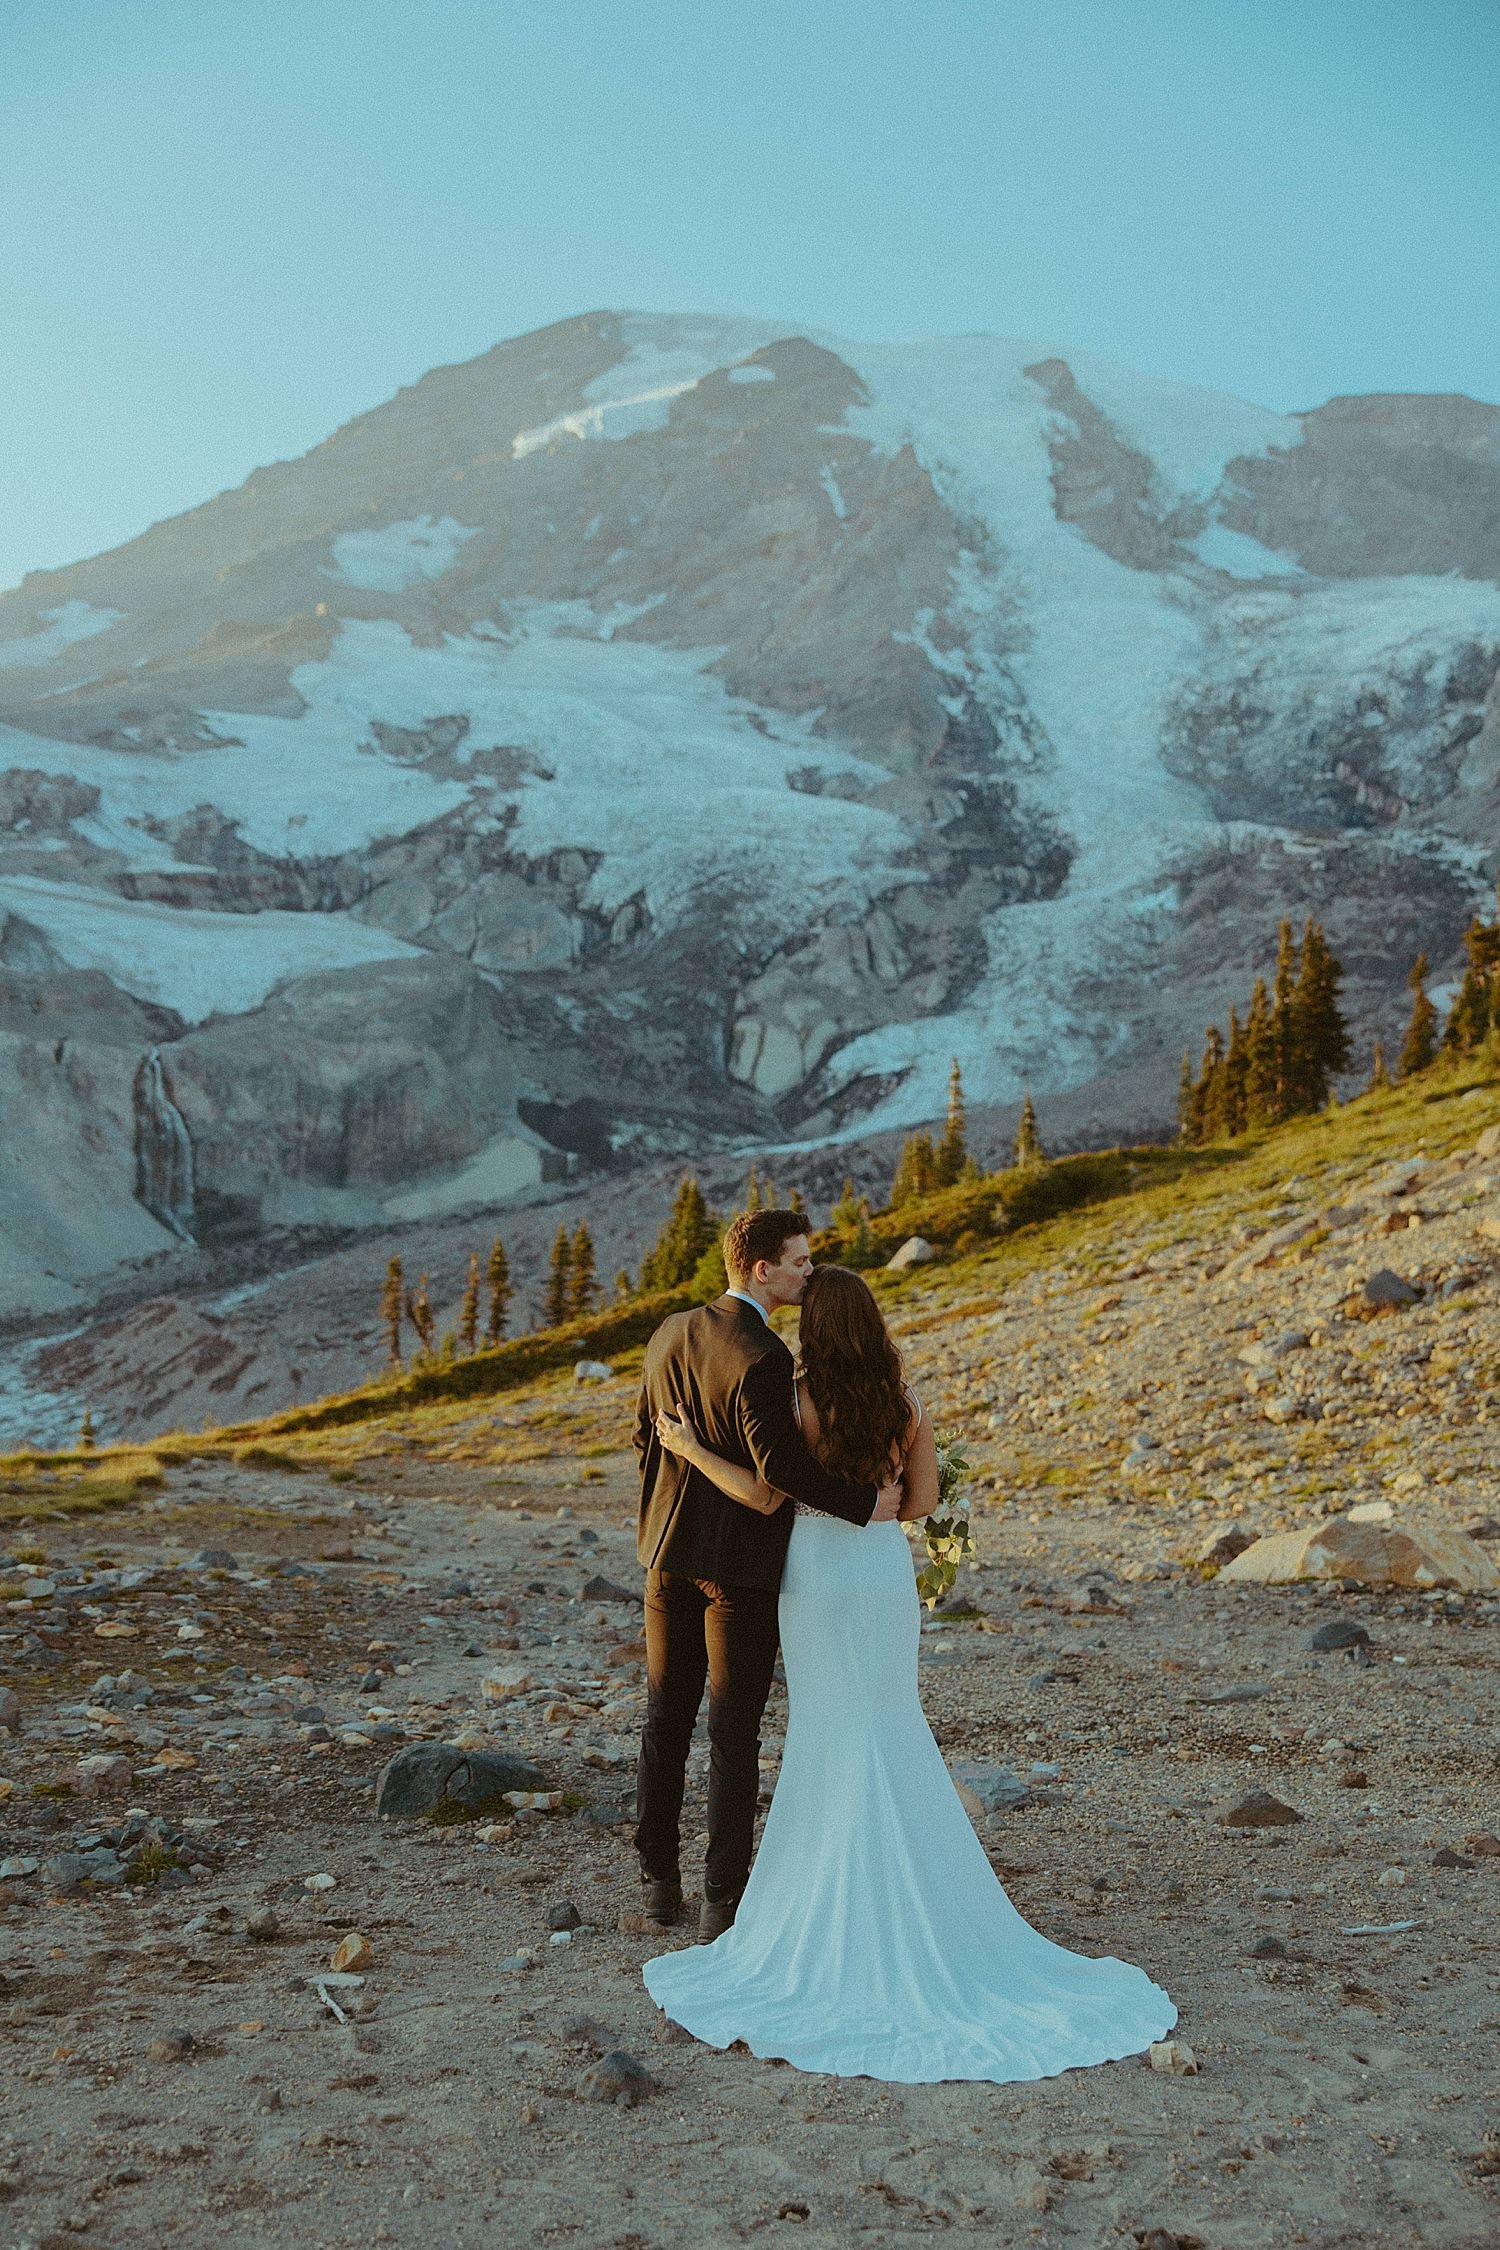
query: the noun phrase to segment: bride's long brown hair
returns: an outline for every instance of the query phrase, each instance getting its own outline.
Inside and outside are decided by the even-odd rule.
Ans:
[[[809,1278],[801,1304],[800,1347],[804,1381],[820,1420],[819,1456],[828,1468],[852,1481],[879,1483],[889,1471],[896,1449],[907,1433],[911,1410],[904,1388],[903,1365],[871,1290],[858,1273],[836,1265],[818,1267]]]

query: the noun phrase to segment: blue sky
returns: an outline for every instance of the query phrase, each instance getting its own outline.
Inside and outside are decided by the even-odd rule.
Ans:
[[[599,306],[754,312],[868,337],[986,330],[1087,350],[1289,410],[1355,389],[1454,390],[1500,400],[1500,0],[566,0],[3,0],[0,30],[0,583],[101,550],[291,454],[428,370],[548,321]]]

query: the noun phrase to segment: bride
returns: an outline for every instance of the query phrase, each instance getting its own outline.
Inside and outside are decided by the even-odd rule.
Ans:
[[[907,1538],[896,1522],[862,1528],[798,1505],[779,1594],[779,1626],[790,1703],[784,1754],[760,1847],[733,1925],[711,1944],[670,1952],[645,1963],[645,1986],[670,2018],[713,2047],[744,2041],[753,2053],[811,2071],[903,2082],[1029,2080],[1138,2053],[1176,2022],[1172,2001],[1137,1966],[1070,1952],[1034,1931],[1010,1903],[971,1826],[920,1706],[917,1678],[920,1608]],[[809,1449],[835,1474],[877,1482],[897,1465],[905,1478],[904,1522],[932,1514],[939,1496],[934,1438],[871,1292],[858,1273],[832,1265],[813,1272],[802,1303],[797,1411]],[[657,1436],[741,1504],[767,1513],[791,1502],[705,1447],[685,1414],[659,1415]]]

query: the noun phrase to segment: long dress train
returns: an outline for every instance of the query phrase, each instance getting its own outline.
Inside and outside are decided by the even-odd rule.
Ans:
[[[969,1821],[920,1706],[917,1666],[921,1611],[907,1539],[899,1523],[859,1528],[833,1518],[799,1511],[788,1551],[778,1610],[790,1705],[784,1756],[760,1847],[733,1926],[710,1945],[685,1947],[645,1963],[645,1985],[667,2016],[713,2047],[744,2041],[757,2056],[784,2059],[804,2070],[901,2082],[1030,2080],[1138,2053],[1176,2022],[1172,2000],[1138,1968],[1115,1958],[1077,1955],[1034,1931],[1008,1900]]]

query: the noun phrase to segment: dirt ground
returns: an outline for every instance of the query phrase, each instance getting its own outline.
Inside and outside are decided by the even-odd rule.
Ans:
[[[1132,2060],[1030,2085],[902,2087],[817,2076],[702,2047],[667,2027],[640,1985],[640,1963],[664,1942],[633,1927],[639,1889],[626,1825],[640,1689],[635,1602],[582,1593],[596,1572],[635,1596],[632,1460],[621,1452],[481,1468],[394,1449],[339,1479],[212,1463],[175,1468],[155,1501],[109,1518],[0,1527],[10,1582],[0,1674],[20,1699],[19,1733],[0,1733],[0,1862],[38,1867],[0,1881],[0,2243],[112,2245],[572,2244],[645,2250],[793,2234],[804,2243],[882,2245],[945,2229],[1020,2244],[1493,2248],[1500,2240],[1500,1861],[1464,1839],[1497,1826],[1495,1602],[1218,1585],[1161,1558],[1196,1525],[1081,1494],[1051,1512],[985,1511],[971,1617],[933,1621],[923,1640],[923,1700],[949,1757],[1004,1762],[1032,1781],[1026,1802],[981,1824],[987,1850],[1021,1911],[1061,1943],[1139,1962],[1173,1994],[1200,2071],[1177,2077]],[[565,1802],[494,1828],[375,1821],[370,1782],[401,1740],[450,1739],[464,1731],[535,1757]],[[155,1877],[60,1889],[52,1856],[118,1830],[133,1807],[156,1820]],[[654,2084],[639,2107],[587,2099],[586,2073],[613,2047],[633,2054]],[[306,1984],[350,1929],[374,1947],[363,1986],[330,1988],[346,2023]],[[1259,1785],[1303,1816],[1259,1831],[1218,1826],[1215,1811]],[[1335,1616],[1369,1627],[1369,1659],[1303,1651],[1303,1632]],[[108,1797],[82,1798],[81,1758],[119,1756]],[[492,1666],[519,1668],[532,1682],[499,1706],[479,1693]],[[24,1566],[58,1591],[18,1610],[11,1572]],[[702,1751],[690,1776],[687,1867],[702,1816]],[[766,1788],[785,1716],[779,1687],[767,1717]],[[568,1901],[583,1926],[554,1945],[548,1917]],[[269,1906],[279,1934],[245,1934]]]

